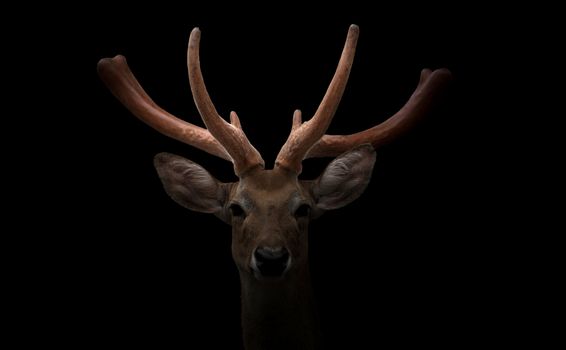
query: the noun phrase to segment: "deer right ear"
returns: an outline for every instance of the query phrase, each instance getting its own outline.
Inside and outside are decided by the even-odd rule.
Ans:
[[[370,180],[376,156],[373,146],[369,144],[362,144],[339,156],[329,164],[321,176],[316,180],[313,188],[313,192],[317,209],[323,210],[330,210],[342,207],[350,203],[359,197],[366,188]]]
[[[223,184],[216,179],[211,175],[201,166],[189,160],[179,156],[167,153],[159,153],[154,158],[154,164],[166,192],[177,203],[184,207],[198,212],[219,214],[223,209],[224,203],[227,197]]]

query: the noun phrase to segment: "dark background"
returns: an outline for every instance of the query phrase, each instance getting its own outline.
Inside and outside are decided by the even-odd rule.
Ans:
[[[526,310],[514,307],[519,296],[507,286],[523,266],[510,252],[515,242],[499,220],[501,198],[508,191],[497,168],[514,156],[493,145],[495,130],[508,119],[495,101],[505,102],[508,71],[522,31],[513,23],[501,24],[501,13],[470,8],[369,9],[347,4],[315,12],[292,6],[270,9],[222,8],[222,17],[216,9],[137,8],[121,10],[97,6],[80,10],[47,35],[45,55],[52,64],[47,81],[63,82],[64,89],[51,91],[58,106],[45,126],[57,131],[45,144],[45,168],[49,174],[49,199],[42,202],[46,220],[58,230],[38,240],[48,250],[46,264],[36,267],[42,293],[36,305],[47,322],[54,313],[62,318],[46,336],[74,346],[114,344],[136,346],[237,349],[241,345],[239,279],[230,254],[230,227],[212,216],[185,210],[167,197],[152,165],[153,155],[164,151],[182,155],[204,166],[221,181],[236,181],[229,163],[161,135],[136,119],[111,95],[96,75],[97,60],[122,53],[145,90],[162,108],[192,123],[202,125],[190,94],[186,66],[186,47],[191,28],[201,27],[201,63],[207,87],[220,114],[226,118],[231,110],[237,111],[248,137],[270,166],[289,133],[293,110],[300,107],[306,120],[314,113],[334,72],[350,23],[360,25],[358,48],[349,83],[329,133],[347,134],[371,127],[393,114],[404,104],[416,86],[421,68],[450,68],[455,78],[437,109],[405,136],[379,150],[371,184],[361,198],[347,207],[330,212],[311,224],[309,249],[313,281],[328,349],[360,348],[366,344],[427,345],[455,347],[511,338],[519,340],[529,337],[512,327]],[[329,160],[306,160],[302,179],[318,177]]]

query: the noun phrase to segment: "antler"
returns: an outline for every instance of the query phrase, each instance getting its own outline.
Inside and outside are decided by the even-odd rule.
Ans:
[[[199,48],[200,38],[200,29],[194,28],[189,38],[188,57],[188,63],[189,79],[194,100],[198,110],[207,128],[210,132],[224,147],[233,159],[234,167],[236,175],[241,176],[245,171],[259,165],[264,168],[264,161],[259,153],[251,144],[241,128],[239,119],[235,112],[230,112],[231,125],[219,116],[212,102],[205,86],[200,66]]]
[[[433,71],[429,69],[422,69],[420,79],[417,87],[405,105],[395,114],[383,122],[369,129],[354,134],[346,135],[325,135],[310,149],[305,158],[328,157],[333,157],[341,154],[349,150],[358,145],[365,143],[370,143],[376,148],[385,144],[395,139],[403,133],[411,128],[414,124],[431,110],[443,89],[451,79],[452,75],[448,69],[440,69]]]
[[[349,135],[325,135],[339,103],[348,79],[354,57],[359,28],[355,25],[351,25],[341,57],[335,74],[320,105],[312,119],[302,124],[300,110],[295,111],[290,136],[277,157],[276,166],[286,168],[299,174],[302,168],[301,161],[308,158],[337,156],[363,143],[371,143],[375,148],[395,138],[407,130],[431,109],[439,93],[451,78],[451,74],[446,68],[433,71],[426,69],[422,70],[418,86],[406,104],[394,115],[382,123],[364,131]]]
[[[230,113],[231,123],[226,122],[217,112],[206,89],[201,71],[199,54],[200,32],[199,28],[194,28],[189,38],[188,57],[188,74],[194,101],[207,129],[202,128],[175,117],[158,106],[147,94],[140,85],[128,66],[125,57],[119,55],[111,59],[106,57],[98,62],[98,72],[101,78],[114,95],[138,118],[163,134],[219,157],[233,162],[236,175],[241,176],[248,170],[258,166],[264,168],[264,162],[260,154],[251,144],[243,131],[238,117],[234,111]],[[426,69],[422,71],[418,86],[403,108],[384,122],[364,131],[349,135],[325,135],[335,113],[346,85],[353,62],[359,31],[357,25],[351,25],[336,72],[317,111],[309,121],[302,123],[300,110],[295,111],[291,133],[278,155],[275,163],[276,167],[283,167],[299,174],[302,169],[301,161],[308,158],[336,156],[360,144],[371,143],[375,148],[395,138],[410,128],[416,121],[429,112],[441,90],[451,78],[451,74],[446,68],[433,71]]]
[[[147,94],[143,89],[131,71],[124,56],[118,55],[113,58],[105,58],[100,60],[97,67],[99,76],[114,95],[120,102],[138,118],[161,133],[182,142],[224,159],[231,161],[231,157],[215,138],[211,135],[209,131],[190,123],[184,121],[176,117],[159,107]]]
[[[236,175],[241,176],[248,170],[256,166],[264,167],[264,162],[260,154],[250,143],[243,131],[238,117],[234,111],[230,113],[231,125],[223,120],[218,114],[209,96],[205,86],[200,68],[199,52],[200,30],[196,27],[190,34],[188,53],[188,62],[189,78],[195,103],[208,130],[184,121],[163,110],[145,92],[129,68],[124,56],[119,55],[111,59],[107,58],[100,60],[98,64],[98,71],[99,75],[111,92],[138,118],[161,133],[165,135],[219,157],[233,162]]]
[[[300,173],[302,169],[301,163],[310,149],[325,133],[331,122],[340,101],[346,85],[354,58],[357,41],[359,33],[359,27],[356,25],[351,25],[349,29],[345,45],[334,76],[320,105],[312,118],[308,121],[301,124],[301,113],[296,111],[293,120],[293,128],[286,142],[281,149],[278,155],[275,163],[276,167],[282,167]]]

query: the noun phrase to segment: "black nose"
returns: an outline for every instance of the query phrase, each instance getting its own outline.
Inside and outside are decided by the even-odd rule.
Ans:
[[[281,277],[289,263],[290,257],[289,253],[286,248],[280,247],[273,248],[271,247],[259,247],[254,251],[255,265],[263,277]]]

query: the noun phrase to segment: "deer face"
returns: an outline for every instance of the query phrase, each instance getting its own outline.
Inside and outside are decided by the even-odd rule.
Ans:
[[[316,181],[300,181],[295,173],[284,169],[266,170],[258,168],[251,170],[236,183],[221,183],[196,163],[175,155],[163,153],[156,156],[155,165],[165,189],[172,199],[186,208],[200,212],[213,213],[232,226],[232,253],[235,263],[242,274],[250,274],[259,279],[280,278],[306,268],[308,257],[308,225],[310,220],[321,215],[324,211],[339,208],[356,199],[364,190],[369,182],[375,159],[375,153],[371,145],[365,144],[345,153],[334,160]]]
[[[228,202],[228,219],[232,226],[232,255],[240,271],[252,273],[256,278],[282,277],[288,271],[304,264],[307,256],[306,248],[307,244],[307,230],[313,201],[307,190],[298,182],[293,174],[281,171],[256,171],[242,179],[233,189],[233,194]]]

